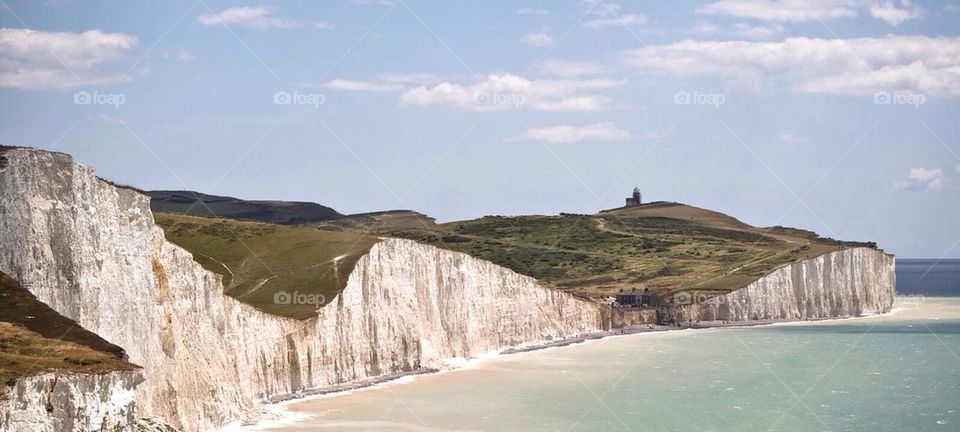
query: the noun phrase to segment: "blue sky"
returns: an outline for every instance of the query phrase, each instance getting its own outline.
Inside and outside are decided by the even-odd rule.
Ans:
[[[646,200],[680,201],[725,212],[752,224],[798,226],[841,239],[872,240],[899,256],[960,257],[960,9],[960,3],[871,0],[725,0],[678,2],[531,1],[448,2],[409,0],[246,2],[204,0],[152,2],[1,1],[0,12],[0,142],[69,152],[107,178],[149,189],[189,189],[242,197],[316,201],[348,213],[408,207],[447,221],[496,214],[590,213],[619,205],[634,186],[642,188]]]

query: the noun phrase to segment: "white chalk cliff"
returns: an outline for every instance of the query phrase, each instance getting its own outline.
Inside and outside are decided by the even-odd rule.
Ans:
[[[71,431],[81,432],[98,431],[114,431],[133,432],[136,419],[134,388],[142,380],[139,371],[116,371],[102,374],[46,373],[18,379],[14,385],[5,387],[0,397],[0,430],[40,432]]]
[[[210,430],[259,413],[259,403],[314,388],[422,369],[446,368],[456,359],[602,330],[606,323],[601,305],[544,287],[535,280],[473,257],[405,240],[387,239],[378,243],[356,265],[343,292],[313,318],[301,321],[268,315],[222,294],[221,277],[202,268],[187,251],[166,241],[150,211],[148,198],[130,189],[116,187],[96,177],[92,169],[73,162],[68,155],[28,149],[12,149],[3,154],[8,163],[0,171],[0,270],[18,279],[44,303],[112,343],[124,348],[131,362],[143,367],[144,382],[135,388],[137,417],[155,417],[186,430]],[[854,315],[888,311],[893,301],[892,258],[875,249],[852,249],[787,266],[731,295],[726,309],[678,308],[664,313],[695,314],[705,320],[708,313],[721,319],[802,318]]]
[[[404,240],[383,240],[358,262],[343,292],[311,320],[298,321],[265,314],[222,294],[221,277],[202,268],[187,251],[166,241],[160,228],[154,225],[148,199],[135,191],[113,186],[95,176],[93,169],[74,163],[68,155],[27,149],[13,149],[2,155],[9,160],[0,177],[0,268],[20,281],[41,301],[105,339],[125,349],[131,362],[143,367],[145,382],[136,388],[138,416],[155,416],[186,430],[206,430],[236,421],[257,411],[257,402],[307,389],[424,368],[445,368],[451,359],[471,357],[517,345],[540,342],[597,330],[601,325],[595,304],[541,286],[536,280],[472,257]]]
[[[719,297],[698,298],[694,295],[686,299],[691,303],[660,308],[660,321],[700,321],[723,320],[736,321],[759,320],[800,320],[864,316],[889,312],[893,307],[895,282],[893,257],[880,251],[869,248],[851,248],[837,251],[780,267],[745,287]]]

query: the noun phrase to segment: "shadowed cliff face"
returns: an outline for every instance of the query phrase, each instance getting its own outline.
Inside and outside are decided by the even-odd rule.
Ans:
[[[93,171],[60,154],[20,149],[7,151],[8,164],[0,176],[0,270],[19,276],[39,300],[127,351],[131,361],[143,366],[146,382],[136,388],[139,415],[159,417],[186,430],[208,430],[259,413],[258,402],[297,393],[302,390],[416,370],[450,367],[462,358],[599,330],[605,323],[599,305],[542,286],[535,280],[479,259],[406,240],[390,239],[377,243],[358,261],[342,292],[313,318],[300,321],[265,314],[224,295],[220,276],[203,269],[186,251],[166,241],[160,228],[154,225],[147,198],[132,190],[116,188],[96,178]],[[820,266],[823,277],[791,278],[789,288],[783,288],[781,276],[760,280],[737,301],[744,312],[733,319],[749,319],[761,310],[791,318],[788,307],[774,313],[771,304],[840,304],[861,297],[865,284],[876,283],[877,299],[892,293],[892,276],[841,276],[893,271],[891,266],[870,266],[864,261],[831,259],[831,267]],[[882,252],[866,250],[857,253],[883,264]],[[844,312],[848,309],[821,308],[822,314]],[[795,292],[793,300],[781,300],[789,289]],[[753,302],[766,296],[771,302]]]

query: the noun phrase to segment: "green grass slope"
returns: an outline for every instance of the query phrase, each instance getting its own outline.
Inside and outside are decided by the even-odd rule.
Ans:
[[[308,318],[327,302],[332,301],[344,287],[356,263],[378,241],[377,237],[353,231],[330,231],[304,225],[283,225],[219,218],[211,218],[169,213],[155,213],[156,223],[163,228],[167,239],[192,253],[195,260],[208,270],[222,275],[226,294],[269,313],[300,319]]]
[[[354,214],[313,224],[322,229],[337,231],[351,231],[371,233],[387,232],[391,230],[428,228],[435,226],[435,219],[420,213],[408,210],[392,210],[388,211]]]

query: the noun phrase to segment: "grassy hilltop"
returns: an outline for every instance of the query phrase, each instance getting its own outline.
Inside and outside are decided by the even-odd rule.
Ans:
[[[229,197],[212,195],[189,191],[149,191],[144,193],[151,197],[151,211],[216,217],[217,216],[235,219],[260,221],[281,224],[299,224],[320,221],[342,217],[343,215],[328,207],[310,202],[272,201],[257,201],[245,200]]]
[[[593,215],[563,214],[556,216],[487,216],[478,219],[438,224],[430,217],[411,211],[390,211],[346,216],[310,223],[288,225],[157,212],[156,222],[165,229],[167,239],[191,251],[204,268],[223,275],[227,294],[268,312],[304,319],[315,313],[315,305],[275,304],[273,295],[280,291],[323,295],[329,302],[343,289],[356,261],[381,237],[404,238],[468,254],[533,277],[547,285],[581,295],[595,297],[615,294],[621,289],[646,287],[663,295],[682,290],[709,292],[727,292],[747,285],[781,265],[849,247],[876,247],[873,243],[843,242],[820,237],[811,231],[781,227],[757,228],[721,213],[677,203],[659,202],[605,211]]]
[[[744,286],[781,265],[845,248],[862,246],[875,247],[872,243],[843,242],[822,238],[809,231],[779,227],[755,228],[725,214],[677,203],[657,202],[639,206],[605,211],[594,215],[526,216],[507,217],[489,216],[474,220],[454,222],[428,227],[390,231],[390,235],[407,238],[476,256],[538,279],[554,287],[589,296],[613,295],[622,288],[645,287],[664,293],[681,290],[727,292]]]

